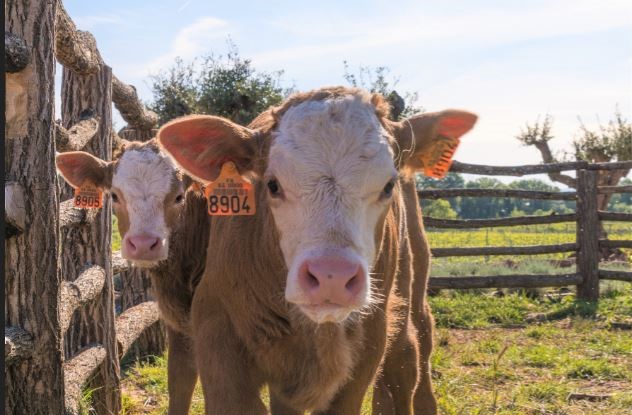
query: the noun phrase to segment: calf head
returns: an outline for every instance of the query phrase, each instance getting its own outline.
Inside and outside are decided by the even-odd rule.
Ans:
[[[208,116],[191,116],[175,120],[162,127],[157,136],[160,144],[184,170],[205,182],[215,180],[224,161],[230,160],[236,163],[240,172],[263,182],[267,196],[264,202],[270,209],[259,209],[258,214],[272,214],[279,236],[279,243],[288,270],[284,297],[317,323],[344,321],[350,314],[370,304],[372,296],[371,271],[377,257],[386,215],[398,186],[398,177],[402,171],[414,171],[424,166],[418,161],[421,153],[429,150],[440,135],[458,137],[468,131],[476,121],[476,116],[462,110],[418,115],[400,123],[387,121],[388,106],[382,98],[356,89],[330,88],[293,96],[283,104],[261,115],[253,124],[266,124],[261,129],[252,129],[237,125],[223,118]]]
[[[56,160],[58,170],[67,182],[75,188],[81,187],[87,181],[110,193],[114,210],[118,220],[118,226],[122,239],[121,255],[140,267],[151,267],[168,258],[169,237],[184,205],[185,190],[192,181],[178,170],[169,157],[160,152],[154,140],[144,143],[129,143],[115,161],[109,162],[104,161],[84,152],[68,152],[57,155]]]

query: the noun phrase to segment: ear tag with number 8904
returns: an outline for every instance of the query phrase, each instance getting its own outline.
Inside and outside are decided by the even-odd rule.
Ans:
[[[254,215],[256,211],[256,206],[254,186],[247,180],[241,176],[233,162],[226,162],[222,166],[219,176],[215,181],[207,185],[205,189],[205,195],[207,200],[208,210],[208,214],[212,216],[225,216]]]
[[[79,188],[75,188],[74,197],[74,206],[80,208],[95,208],[97,209],[103,207],[103,194],[101,190],[95,185],[89,181],[85,181]]]

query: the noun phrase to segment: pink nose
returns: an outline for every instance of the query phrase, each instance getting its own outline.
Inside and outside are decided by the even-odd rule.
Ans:
[[[361,302],[360,295],[364,290],[366,284],[364,271],[359,263],[336,257],[321,257],[305,261],[299,269],[299,284],[310,304],[315,305],[332,304],[346,307],[357,305]]]
[[[127,259],[146,260],[153,260],[160,259],[163,255],[163,244],[161,239],[155,236],[144,234],[131,236],[125,238],[124,245],[124,255]]]

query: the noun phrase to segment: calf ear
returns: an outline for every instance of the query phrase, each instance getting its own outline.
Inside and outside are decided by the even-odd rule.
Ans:
[[[174,120],[164,125],[157,134],[157,139],[162,149],[168,154],[189,174],[195,178],[205,182],[209,182],[215,180],[219,174],[222,165],[228,161],[235,162],[241,175],[253,169],[256,147],[253,131],[221,117],[202,115],[194,115]]]
[[[400,167],[415,171],[428,169],[430,166],[425,165],[430,155],[442,146],[438,145],[440,141],[448,139],[451,143],[458,143],[458,139],[472,128],[476,122],[478,117],[472,113],[460,110],[445,110],[440,112],[419,114],[395,123],[391,123],[392,129],[398,144],[401,162]],[[437,156],[442,157],[442,153]]]
[[[56,156],[56,161],[57,169],[68,183],[75,188],[79,188],[85,181],[89,181],[98,187],[105,189],[109,189],[111,185],[112,173],[111,164],[104,161],[86,152],[75,151],[71,152],[61,153]]]

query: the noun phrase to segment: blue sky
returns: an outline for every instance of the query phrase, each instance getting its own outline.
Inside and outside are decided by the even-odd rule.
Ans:
[[[504,165],[540,162],[536,149],[523,147],[513,138],[525,124],[549,113],[554,117],[554,150],[568,149],[579,126],[578,116],[589,127],[610,120],[617,106],[628,119],[632,118],[632,0],[435,1],[253,1],[147,0],[95,2],[82,0],[65,0],[64,4],[79,29],[91,31],[106,62],[120,79],[136,86],[143,100],[150,101],[149,75],[170,66],[177,55],[187,60],[203,54],[225,52],[227,35],[231,37],[243,57],[251,58],[256,68],[267,71],[283,69],[285,83],[302,90],[343,83],[344,60],[352,67],[385,65],[399,79],[398,90],[419,93],[419,105],[430,111],[448,108],[462,108],[478,113],[480,120],[474,130],[465,137],[456,158],[466,162]],[[124,123],[118,118],[118,128]]]

